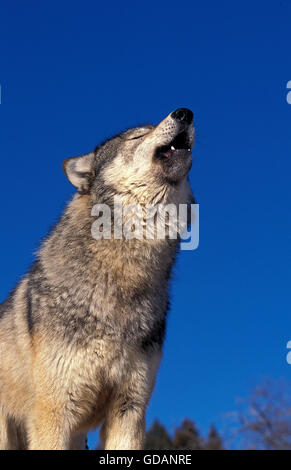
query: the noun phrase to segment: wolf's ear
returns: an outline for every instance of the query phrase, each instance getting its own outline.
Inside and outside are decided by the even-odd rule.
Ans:
[[[90,184],[93,174],[93,163],[95,155],[94,152],[77,157],[75,157],[66,159],[63,163],[63,168],[66,175],[71,184],[77,188],[80,193],[84,194],[88,192]]]

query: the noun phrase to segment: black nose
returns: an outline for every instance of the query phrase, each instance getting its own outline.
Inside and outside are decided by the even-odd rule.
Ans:
[[[180,108],[171,113],[171,117],[176,120],[178,121],[185,122],[189,124],[192,122],[193,118],[193,112],[190,110],[186,108]]]

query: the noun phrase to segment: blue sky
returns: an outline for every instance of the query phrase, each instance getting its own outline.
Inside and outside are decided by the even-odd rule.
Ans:
[[[17,1],[2,3],[0,23],[0,80],[3,101],[0,106],[1,206],[0,258],[1,270],[0,296],[2,301],[31,262],[38,244],[73,193],[73,189],[66,180],[61,167],[62,159],[89,151],[103,139],[127,127],[144,122],[157,122],[177,107],[184,106],[193,109],[197,135],[191,180],[200,208],[200,247],[194,252],[182,252],[175,270],[172,294],[172,310],[170,314],[163,361],[148,412],[148,425],[156,416],[172,430],[186,416],[195,420],[204,433],[212,422],[223,429],[223,414],[235,408],[235,398],[245,396],[262,377],[291,378],[291,366],[286,363],[286,344],[291,338],[290,305],[290,241],[291,105],[286,102],[286,84],[291,78],[290,30],[291,20],[291,1],[194,1],[100,2],[85,1],[55,2]]]

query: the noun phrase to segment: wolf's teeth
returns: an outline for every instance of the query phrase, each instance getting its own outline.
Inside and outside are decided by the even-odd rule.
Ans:
[[[171,149],[171,150],[175,150],[175,148],[172,144]]]

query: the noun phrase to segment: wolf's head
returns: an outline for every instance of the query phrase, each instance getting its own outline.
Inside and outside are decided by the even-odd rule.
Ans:
[[[116,195],[121,196],[126,202],[143,204],[167,202],[176,198],[172,195],[182,192],[189,197],[191,193],[187,177],[192,161],[192,150],[194,139],[193,112],[187,109],[181,108],[169,114],[158,126],[147,125],[130,129],[107,141],[98,147],[91,153],[82,156],[66,159],[63,164],[64,170],[69,180],[78,190],[82,194],[89,194],[93,200],[100,199],[107,200]]]

